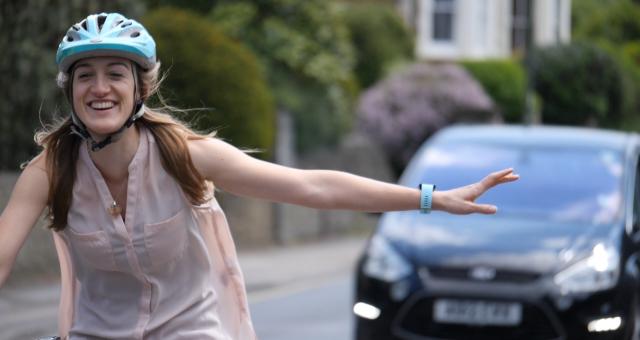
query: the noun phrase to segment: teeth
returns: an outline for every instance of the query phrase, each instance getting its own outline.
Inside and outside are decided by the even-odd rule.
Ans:
[[[96,109],[108,109],[114,106],[114,103],[112,102],[106,101],[104,102],[93,102],[89,105],[93,108]]]

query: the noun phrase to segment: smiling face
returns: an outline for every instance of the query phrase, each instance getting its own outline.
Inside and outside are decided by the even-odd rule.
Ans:
[[[94,138],[102,138],[118,130],[127,120],[132,112],[134,104],[134,80],[131,62],[124,58],[112,57],[94,57],[80,60],[74,67],[72,85],[73,108],[78,117],[84,124]]]

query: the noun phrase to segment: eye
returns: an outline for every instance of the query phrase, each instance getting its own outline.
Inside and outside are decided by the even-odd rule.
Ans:
[[[78,79],[85,79],[90,77],[91,75],[91,73],[87,72],[80,72],[82,73],[78,73],[77,76]]]
[[[110,72],[109,75],[114,78],[120,78],[124,76],[121,72]]]

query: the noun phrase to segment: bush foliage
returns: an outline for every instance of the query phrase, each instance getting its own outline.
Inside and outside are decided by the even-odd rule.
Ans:
[[[577,1],[573,1],[573,14],[572,19],[574,19],[573,34],[575,40],[598,41],[602,41],[610,43],[621,44],[640,39],[640,5],[630,0],[581,0]]]
[[[615,60],[622,71],[623,76],[622,82],[623,86],[622,95],[623,116],[620,121],[608,122],[610,126],[629,130],[629,126],[637,126],[640,119],[640,64],[639,54],[640,26],[640,2],[633,0],[583,0],[572,2],[572,20],[573,26],[572,35],[574,40],[594,43],[607,51]]]
[[[191,0],[187,1],[179,0],[144,0],[146,7],[150,10],[157,9],[163,7],[168,7],[179,8],[182,10],[188,10],[192,11],[196,13],[206,13],[212,9],[215,4],[216,0]]]
[[[339,19],[332,3],[324,0],[280,0],[260,1],[238,0],[219,0],[209,18],[232,36],[248,44],[259,57],[265,67],[270,85],[276,99],[278,110],[286,111],[292,114],[296,131],[296,142],[298,151],[304,151],[322,145],[335,144],[345,132],[350,129],[353,117],[352,111],[353,103],[358,87],[353,73],[353,53],[348,37],[348,32],[343,22]]]
[[[400,173],[420,145],[437,130],[447,125],[459,122],[487,122],[500,120],[499,115],[495,113],[492,101],[479,84],[461,66],[450,64],[429,64],[417,63],[391,75],[368,90],[362,95],[358,108],[359,127],[379,142],[396,171]]]
[[[506,122],[515,123],[522,122],[525,109],[526,75],[520,63],[514,60],[487,60],[485,61],[466,61],[461,63],[466,69],[483,87],[486,92],[491,96],[495,103],[497,108],[502,114]]]
[[[352,4],[345,7],[342,13],[350,32],[351,41],[355,49],[355,72],[361,88],[367,88],[384,76],[386,72],[396,64],[409,61],[413,58],[414,46],[414,37],[405,25],[402,19],[391,6],[378,4]]]
[[[603,49],[591,44],[583,42],[545,48],[534,51],[532,57],[533,73],[535,88],[542,100],[542,119],[544,123],[571,125],[598,125],[611,126],[620,121],[628,104],[624,101],[629,99],[625,94],[625,84],[620,66],[614,58]]]
[[[203,110],[188,112],[185,120],[193,122],[196,128],[209,131],[219,128],[218,135],[241,147],[261,149],[267,151],[262,157],[267,157],[273,145],[275,125],[274,109],[272,99],[257,59],[246,47],[226,36],[210,22],[193,13],[171,8],[160,8],[147,14],[144,18],[144,23],[157,42],[158,55],[164,67],[170,69],[164,84],[172,104],[185,108],[204,108]]]

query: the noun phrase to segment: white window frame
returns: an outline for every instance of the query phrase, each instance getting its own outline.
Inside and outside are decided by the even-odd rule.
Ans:
[[[458,40],[457,36],[458,32],[457,22],[459,17],[459,12],[460,0],[452,0],[453,15],[451,24],[452,26],[452,40],[434,40],[434,12],[435,0],[421,0],[421,4],[418,19],[418,35],[421,39],[417,45],[417,50],[418,56],[430,59],[453,59],[457,58],[459,53]]]
[[[455,31],[456,13],[456,0],[433,0],[432,11],[432,41],[440,43],[451,43],[455,41],[456,29]],[[449,19],[448,36],[449,37],[441,38],[436,37],[439,16],[443,16],[439,19]],[[442,29],[447,30],[447,26],[441,26]]]

